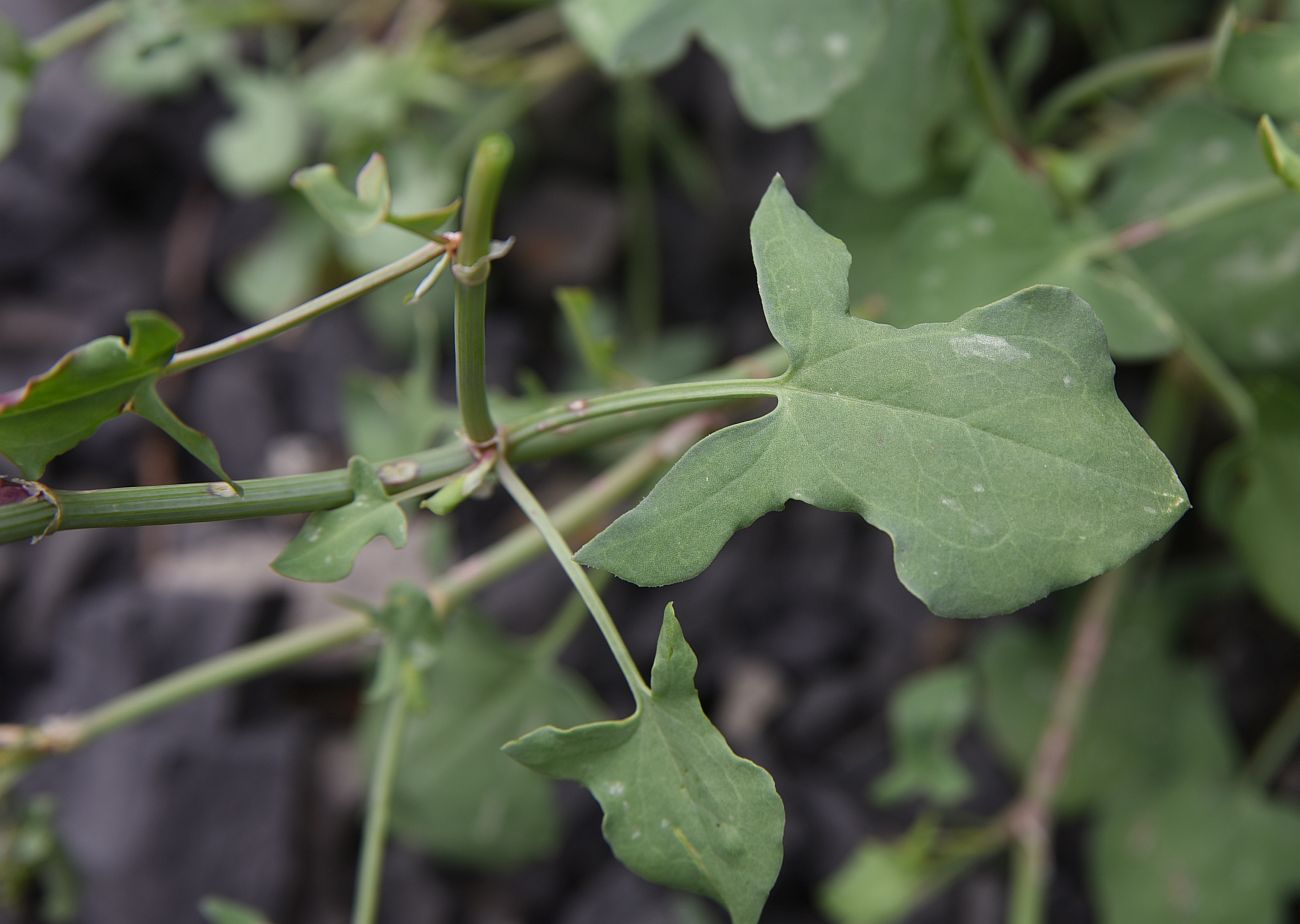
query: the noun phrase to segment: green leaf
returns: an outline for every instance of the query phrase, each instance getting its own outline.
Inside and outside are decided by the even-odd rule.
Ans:
[[[56,824],[57,804],[52,796],[41,795],[22,805],[0,804],[0,911],[12,911],[21,918],[35,896],[39,896],[39,919],[48,924],[67,924],[78,917],[80,894],[76,871],[60,839]]]
[[[388,215],[392,197],[386,162],[382,155],[376,153],[371,156],[356,177],[355,192],[348,191],[339,180],[336,168],[332,164],[322,163],[296,171],[291,180],[292,185],[303,194],[317,212],[343,234],[362,235],[380,226]]]
[[[65,355],[50,370],[28,381],[22,389],[0,395],[0,452],[16,464],[27,478],[39,479],[49,461],[92,435],[100,425],[122,413],[142,385],[151,384],[166,366],[182,336],[181,331],[165,317],[151,312],[134,312],[128,315],[129,343],[117,336],[107,336],[93,341]]]
[[[19,133],[21,118],[29,94],[31,81],[35,66],[28,53],[20,32],[5,18],[0,16],[0,160],[6,157],[16,142]]]
[[[759,127],[774,128],[816,116],[859,78],[878,45],[887,19],[885,5],[875,0],[803,0],[797,4],[779,0],[750,0],[742,5],[726,0],[563,0],[562,11],[573,35],[608,73],[622,76],[659,70],[680,56],[692,36],[696,36],[727,68],[740,107]]]
[[[199,907],[200,913],[212,924],[269,924],[268,919],[251,907],[219,897],[207,897],[202,900]]]
[[[1231,100],[1255,113],[1266,113],[1283,118],[1300,118],[1300,23],[1247,23],[1231,21],[1223,31],[1216,53],[1214,78],[1219,90]]]
[[[666,609],[652,673],[652,692],[638,693],[636,711],[626,719],[589,724],[566,730],[546,726],[506,746],[506,752],[525,765],[553,777],[577,780],[590,790],[603,809],[603,834],[622,863],[637,874],[661,884],[714,898],[726,907],[734,924],[756,924],[781,864],[784,809],[770,776],[760,767],[735,755],[703,712],[694,685],[697,659],[684,639],[670,603]]]
[[[1237,367],[1255,369],[1290,367],[1300,358],[1300,326],[1295,308],[1300,297],[1300,197],[1285,196],[1235,211],[1143,245],[1128,254],[1161,301],[1183,323],[1196,330],[1224,360]],[[1209,201],[1270,176],[1251,123],[1220,108],[1194,101],[1182,101],[1155,111],[1118,162],[1097,210],[1111,227],[1122,227],[1201,201]]]
[[[979,304],[1024,287],[1042,283],[1067,286],[1089,303],[1103,323],[1112,355],[1124,360],[1154,359],[1171,351],[1179,342],[1178,327],[1156,297],[1142,283],[1118,267],[1095,263],[1083,247],[1101,231],[1094,223],[1079,221],[1068,223],[1059,217],[1053,197],[1046,185],[1020,168],[1006,151],[991,150],[981,162],[961,198],[936,202],[920,208],[898,229],[892,251],[895,257],[866,297],[884,306],[884,318],[897,325],[954,320],[965,305]]]
[[[1278,177],[1289,187],[1300,193],[1300,154],[1284,139],[1271,118],[1266,115],[1259,120],[1258,131],[1261,145],[1268,163]],[[1291,135],[1295,135],[1294,126]]]
[[[875,799],[882,803],[895,803],[909,798],[920,797],[940,806],[952,805],[964,799],[971,789],[970,776],[952,753],[957,736],[973,712],[975,701],[974,679],[970,671],[961,666],[928,672],[908,680],[891,698],[889,712],[893,750],[893,762],[889,772],[877,780],[872,789]]]
[[[237,494],[243,495],[242,488],[231,479],[222,466],[217,449],[210,437],[180,420],[158,395],[156,382],[149,381],[139,387],[131,399],[129,410],[151,422],[233,488]]]
[[[98,44],[94,61],[100,79],[112,89],[125,94],[175,96],[191,91],[207,73],[218,68],[238,53],[232,36],[204,21],[184,0],[127,0],[127,17]]]
[[[298,305],[317,293],[323,265],[329,256],[331,233],[306,206],[295,202],[282,210],[279,219],[269,231],[243,250],[226,269],[222,279],[224,294],[241,316],[251,321],[260,322]]]
[[[1163,534],[1186,511],[1187,500],[1174,470],[1117,399],[1102,327],[1086,304],[1064,289],[1038,286],[968,313],[950,324],[919,325],[905,331],[848,316],[847,309],[848,252],[796,206],[778,177],[766,195],[752,225],[753,248],[768,325],[791,357],[791,369],[772,384],[778,406],[766,416],[718,431],[694,446],[641,502],[578,552],[578,560],[647,587],[685,580],[702,571],[734,532],[793,498],[829,510],[856,512],[894,537],[896,566],[902,582],[937,614],[971,616],[1010,611],[1117,565]]]
[[[1284,920],[1287,897],[1300,885],[1300,866],[1296,862],[1296,844],[1300,842],[1300,813],[1292,806],[1267,801],[1256,792],[1180,780],[1176,786],[1161,786],[1107,812],[1093,833],[1090,853],[1100,918],[1109,924],[1238,924],[1242,922],[1274,922]]]
[[[531,647],[508,642],[485,621],[469,613],[460,613],[450,622],[438,647],[438,658],[422,673],[429,708],[409,717],[394,789],[393,829],[398,838],[441,859],[478,868],[514,867],[548,856],[559,843],[562,827],[551,784],[500,752],[504,743],[544,723],[578,724],[599,718],[604,710],[583,681]],[[382,706],[372,703],[362,723],[362,740],[367,750],[373,753],[382,719]]]
[[[351,572],[355,558],[370,541],[383,534],[396,549],[404,547],[407,540],[407,519],[400,505],[389,498],[375,467],[361,456],[354,456],[349,463],[349,478],[354,498],[348,503],[335,509],[311,514],[298,534],[272,563],[272,567],[284,576],[303,581],[329,582],[340,580]]]
[[[1259,387],[1254,394],[1259,412],[1259,428],[1219,451],[1207,464],[1207,494],[1212,515],[1224,529],[1263,599],[1296,630],[1300,631],[1300,568],[1296,568],[1296,550],[1300,548],[1300,389],[1278,380]]]
[[[224,189],[238,196],[251,196],[281,190],[303,158],[307,145],[307,128],[299,95],[293,83],[277,76],[238,74],[223,81],[223,90],[235,109],[234,117],[222,123],[209,134],[206,140],[207,159],[215,178]]]
[[[816,126],[819,140],[857,185],[867,191],[882,195],[900,192],[918,185],[929,173],[930,150],[940,129],[969,97],[966,65],[959,44],[951,29],[948,0],[913,0],[893,6],[882,47],[870,60],[861,79],[834,100]]]
[[[380,702],[400,692],[415,712],[427,708],[428,703],[423,675],[441,655],[443,632],[441,623],[426,592],[419,587],[405,582],[400,582],[389,588],[383,607],[367,611],[383,635],[385,641],[368,696],[371,701]]]
[[[1179,613],[1157,589],[1137,597],[1116,617],[1114,636],[1078,731],[1065,777],[1056,801],[1058,807],[1069,812],[1106,804],[1180,780],[1222,780],[1228,777],[1236,757],[1232,733],[1221,708],[1215,678],[1204,668],[1171,658],[1168,652]],[[1032,763],[1065,655],[1066,638],[1047,638],[1016,625],[993,634],[978,648],[977,663],[983,695],[983,721],[999,751],[1023,774]]]
[[[417,373],[409,373],[400,379],[391,379],[360,373],[345,378],[343,397],[343,427],[348,447],[356,454],[371,458],[392,459],[428,448],[437,434],[454,430],[459,420],[455,406],[440,403],[426,377]]]

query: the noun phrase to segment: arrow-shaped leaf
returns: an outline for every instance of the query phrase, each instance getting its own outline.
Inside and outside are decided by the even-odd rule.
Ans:
[[[129,409],[151,421],[228,483],[215,447],[207,436],[181,422],[157,395],[155,384],[171,358],[183,334],[169,319],[151,312],[129,313],[130,342],[116,336],[101,337],[65,355],[49,371],[29,380],[23,388],[0,396],[0,452],[14,462],[28,479],[39,479],[49,461],[92,435],[102,424]]]
[[[372,155],[357,176],[354,192],[348,190],[340,183],[335,165],[324,163],[301,169],[292,175],[291,184],[302,193],[315,210],[340,232],[350,236],[360,236],[369,233],[385,222],[431,239],[437,230],[455,214],[459,206],[459,200],[446,206],[408,215],[395,215],[390,212],[393,198],[386,159],[377,153]]]
[[[703,712],[693,683],[697,663],[670,605],[666,610],[652,673],[652,692],[640,695],[635,713],[623,720],[594,723],[562,731],[548,725],[506,746],[506,752],[527,766],[554,777],[577,780],[592,792],[604,811],[603,832],[615,853],[628,868],[651,881],[714,898],[729,910],[733,924],[755,924],[781,864],[784,809],[770,776],[762,768],[735,755]]]
[[[375,467],[358,455],[349,461],[349,478],[354,499],[341,507],[311,514],[298,534],[272,563],[272,567],[284,576],[304,581],[329,582],[340,580],[351,572],[356,556],[374,538],[384,535],[396,549],[404,547],[407,539],[407,519],[399,504],[389,498]]]
[[[897,572],[905,585],[939,615],[972,616],[1009,611],[1117,565],[1164,533],[1188,506],[1176,473],[1116,397],[1104,332],[1088,305],[1063,288],[1037,286],[943,324],[922,324],[902,331],[847,314],[848,251],[799,209],[777,177],[755,216],[751,236],[768,325],[791,357],[790,370],[771,384],[779,405],[764,417],[723,429],[693,446],[644,500],[579,551],[578,560],[647,587],[688,579],[704,569],[733,533],[793,498],[829,510],[854,511],[894,537]]]

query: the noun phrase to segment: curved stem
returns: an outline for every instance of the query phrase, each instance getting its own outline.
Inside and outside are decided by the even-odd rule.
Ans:
[[[495,134],[481,140],[469,169],[462,215],[461,237],[456,256],[458,270],[455,301],[455,347],[457,370],[457,393],[466,437],[475,444],[485,444],[496,438],[496,431],[486,397],[485,360],[485,325],[487,265],[479,263],[489,259],[493,218],[505,176],[513,155],[513,147],[507,136]]]
[[[1214,39],[1204,39],[1150,49],[1108,61],[1065,82],[1050,94],[1040,107],[1033,121],[1032,137],[1036,140],[1045,140],[1071,110],[1127,84],[1211,65],[1214,49]]]
[[[650,689],[636,665],[613,619],[585,571],[573,558],[573,553],[560,531],[537,499],[513,470],[508,461],[502,459],[498,465],[498,474],[502,485],[541,534],[591,614],[616,661],[634,697],[638,701],[650,695]]]
[[[126,3],[121,0],[104,0],[69,18],[43,34],[32,39],[27,46],[29,54],[38,62],[47,62],[76,46],[95,37],[103,31],[124,18],[127,10]]]
[[[372,772],[364,834],[358,869],[352,924],[374,924],[377,918],[384,856],[392,806],[392,797],[408,710],[407,696],[399,690],[390,699],[384,718],[378,751]]]
[[[265,341],[292,328],[299,326],[376,289],[430,262],[445,251],[445,246],[438,242],[430,242],[409,254],[257,325],[202,347],[191,349],[175,355],[164,370],[165,375],[177,374],[228,356]]]
[[[1300,740],[1300,687],[1297,687],[1250,756],[1242,772],[1243,779],[1249,784],[1263,788],[1268,786],[1270,782],[1284,766]]]
[[[963,47],[977,99],[994,134],[1013,150],[1019,152],[1024,149],[1023,135],[1007,93],[996,70],[971,8],[970,0],[950,0],[949,7],[955,31]]]

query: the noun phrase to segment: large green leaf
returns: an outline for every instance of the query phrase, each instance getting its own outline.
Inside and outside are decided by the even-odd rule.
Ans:
[[[791,358],[790,370],[772,384],[778,406],[766,416],[721,430],[694,446],[640,503],[578,552],[578,560],[647,587],[685,580],[702,571],[734,532],[793,498],[829,510],[853,511],[892,535],[900,580],[936,613],[965,617],[1008,611],[1115,566],[1163,534],[1188,506],[1176,473],[1115,396],[1103,329],[1087,305],[1064,289],[1036,286],[950,322],[900,330],[847,315],[848,253],[796,206],[778,177],[752,222],[753,249],[768,325]]]
[[[1207,477],[1211,512],[1227,533],[1261,595],[1277,613],[1300,631],[1300,569],[1295,562],[1300,545],[1300,392],[1292,385],[1273,381],[1255,392],[1260,427],[1219,451],[1209,463]]]
[[[1041,283],[1067,286],[1091,305],[1104,325],[1112,355],[1124,360],[1158,358],[1178,345],[1177,325],[1145,285],[1118,267],[1089,260],[1084,247],[1100,230],[1093,222],[1064,222],[1046,185],[1020,168],[1006,151],[993,150],[982,160],[962,197],[922,206],[898,230],[890,251],[895,257],[865,297],[884,306],[884,318],[898,325],[954,320],[964,305],[986,302],[1029,285]]]
[[[1058,808],[1073,811],[1126,799],[1134,793],[1157,790],[1182,780],[1226,780],[1236,757],[1232,735],[1219,702],[1214,679],[1204,668],[1169,657],[1168,651],[1179,612],[1157,590],[1137,596],[1117,617],[1114,637],[1078,729],[1066,775],[1057,796]],[[983,720],[1000,752],[1022,773],[1031,765],[1065,657],[1066,638],[1047,638],[1020,625],[993,633],[979,648],[976,659],[981,681]]]
[[[604,811],[603,834],[622,863],[648,880],[717,899],[729,910],[733,924],[756,924],[781,864],[784,809],[770,776],[760,767],[735,755],[703,712],[694,685],[697,663],[670,605],[666,610],[652,673],[652,692],[638,694],[636,712],[626,719],[589,724],[570,729],[542,728],[506,746],[506,752],[527,766],[554,777],[577,780],[590,790]]]
[[[1248,369],[1294,366],[1300,358],[1300,197],[1286,196],[1240,209],[1156,240],[1130,252],[1132,258],[1168,309],[1198,332],[1228,363]],[[1129,150],[1119,159],[1114,177],[1097,207],[1113,228],[1160,216],[1176,208],[1211,200],[1271,176],[1251,122],[1204,102],[1180,101],[1157,111],[1146,121]]]
[[[971,789],[970,777],[953,753],[956,738],[974,711],[975,701],[974,679],[970,671],[962,667],[952,667],[926,673],[910,679],[891,697],[889,714],[892,743],[892,764],[890,770],[875,782],[871,790],[877,801],[890,803],[921,796],[938,805],[950,805],[961,801]]]
[[[694,35],[727,67],[740,108],[757,124],[771,129],[822,113],[832,100],[858,79],[879,44],[886,18],[884,5],[876,0],[749,0],[741,5],[731,0],[564,0],[562,9],[571,32],[607,72],[618,75],[644,73],[666,66],[679,56]]]
[[[0,452],[16,464],[27,478],[39,479],[49,461],[92,435],[104,423],[129,409],[150,420],[227,482],[214,446],[206,436],[181,422],[160,400],[154,386],[182,337],[180,330],[165,317],[148,311],[128,314],[129,342],[117,336],[101,337],[69,353],[46,372],[29,380],[23,388],[0,395]]]
[[[354,497],[349,503],[331,510],[311,513],[298,534],[272,563],[272,567],[284,576],[304,581],[330,582],[340,580],[350,574],[356,557],[369,542],[383,534],[395,548],[403,548],[407,540],[407,519],[400,505],[389,497],[375,467],[362,457],[356,456],[349,461],[349,478]]]
[[[501,753],[501,745],[545,723],[568,725],[598,720],[604,710],[584,683],[537,650],[506,641],[489,624],[469,613],[460,613],[450,622],[439,646],[435,662],[422,674],[428,708],[409,715],[394,792],[393,829],[401,839],[439,858],[479,868],[511,867],[547,856],[558,843],[562,827],[550,783]],[[371,707],[363,727],[363,740],[371,750],[377,741],[383,708]]]
[[[1255,112],[1286,118],[1300,118],[1300,23],[1234,23],[1228,26],[1218,48],[1215,71],[1215,80],[1220,90],[1235,102]]]
[[[1106,813],[1093,833],[1090,854],[1101,920],[1109,924],[1264,924],[1285,920],[1286,898],[1300,886],[1300,865],[1296,861],[1296,846],[1300,841],[1300,813],[1292,806],[1270,802],[1251,790],[1212,786],[1193,781],[1149,791]]]
[[[308,144],[308,128],[298,90],[294,83],[281,77],[241,72],[226,79],[222,88],[236,110],[234,116],[214,129],[206,138],[206,155],[214,176],[227,191],[244,197],[282,190],[288,182],[290,175],[302,162]]]

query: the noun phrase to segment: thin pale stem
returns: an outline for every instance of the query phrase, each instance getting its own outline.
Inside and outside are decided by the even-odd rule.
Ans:
[[[148,684],[82,714],[51,719],[36,727],[0,726],[0,793],[27,764],[43,757],[71,751],[103,735],[211,691],[251,679],[367,636],[374,629],[368,615],[348,612],[313,626],[293,630],[236,649]],[[582,488],[554,510],[554,524],[565,535],[577,532],[628,495],[663,466],[675,460],[716,423],[709,415],[696,415],[673,424]],[[482,551],[458,563],[428,588],[438,616],[443,619],[475,594],[547,550],[547,544],[532,525],[525,525]]]
[[[1209,67],[1214,53],[1214,39],[1204,39],[1150,49],[1110,60],[1065,82],[1050,94],[1040,107],[1033,121],[1033,136],[1036,141],[1047,138],[1067,114],[1076,108],[1128,85],[1142,81]]]
[[[513,145],[505,135],[495,134],[481,140],[470,166],[462,215],[461,239],[456,255],[455,338],[457,373],[457,394],[466,438],[476,444],[487,444],[497,437],[487,400],[485,370],[485,326],[487,265],[480,266],[480,261],[487,260],[490,249],[493,219],[502,186],[513,155]]]
[[[544,538],[547,544],[591,614],[616,661],[633,695],[638,701],[650,695],[650,691],[615,623],[583,567],[574,560],[572,551],[562,534],[540,503],[518,476],[507,461],[503,460],[498,464],[498,472],[502,485]]]
[[[1297,687],[1250,756],[1242,772],[1243,779],[1249,784],[1263,788],[1267,786],[1286,764],[1300,742],[1300,687]]]
[[[392,797],[408,710],[407,696],[399,690],[391,696],[385,713],[378,750],[372,770],[365,827],[357,874],[356,893],[351,924],[374,924],[377,918],[382,881],[383,863],[392,808]]]
[[[127,4],[121,0],[107,0],[96,4],[71,17],[29,42],[27,48],[32,58],[39,62],[44,62],[55,58],[74,47],[96,37],[106,29],[123,19],[127,10]]]
[[[308,322],[415,270],[440,256],[447,249],[440,242],[430,242],[408,255],[351,281],[266,321],[213,343],[176,354],[164,370],[165,375],[177,374],[234,354]]]
[[[963,47],[976,97],[994,134],[1013,150],[1019,152],[1024,149],[1023,136],[1008,94],[995,68],[990,54],[972,10],[970,0],[949,0],[950,13],[956,33]]]
[[[1038,924],[1042,922],[1050,869],[1052,803],[1064,778],[1075,737],[1107,648],[1114,612],[1128,578],[1128,566],[1097,577],[1088,587],[1077,618],[1065,665],[1050,708],[1048,722],[1040,738],[1021,799],[1008,813],[1008,823],[1014,840],[1009,924]]]

